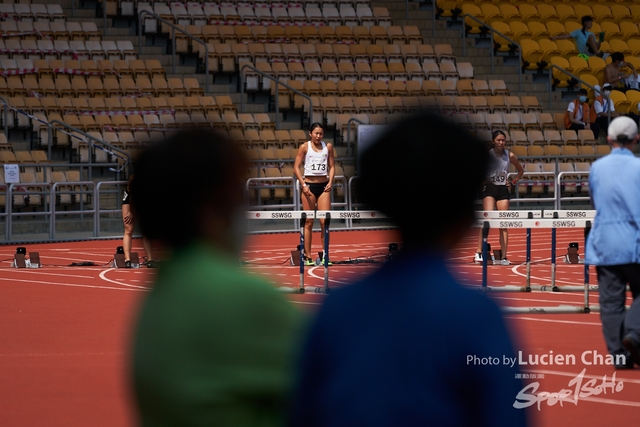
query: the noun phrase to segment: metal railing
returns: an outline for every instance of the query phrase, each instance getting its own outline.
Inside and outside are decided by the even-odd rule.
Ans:
[[[8,132],[9,127],[8,124],[8,115],[9,105],[7,99],[1,96],[0,95],[0,100],[3,104],[3,117],[4,133],[8,140],[9,135]]]
[[[49,237],[52,241],[56,239],[56,219],[57,221],[56,208],[57,204],[55,201],[56,194],[71,194],[72,196],[79,195],[80,197],[80,209],[71,211],[67,210],[63,211],[65,215],[70,215],[79,214],[82,220],[84,215],[97,215],[95,195],[95,183],[92,181],[79,181],[77,182],[57,182],[52,184],[50,198],[51,196],[51,205],[49,232]],[[85,205],[88,205],[84,201],[84,195],[89,195],[89,194],[93,195],[93,208],[89,209],[85,209]],[[81,187],[76,190],[74,189],[68,189],[57,191],[59,187],[77,187],[75,186]],[[94,226],[93,237],[98,237],[98,231]],[[90,187],[94,189],[90,191],[83,189],[83,187]]]
[[[50,129],[54,128],[55,124],[84,136],[88,139],[90,150],[90,158],[93,159],[96,147],[96,144],[103,147],[97,147],[108,152],[115,152],[120,153],[122,158],[127,160],[126,161],[123,166],[115,170],[117,179],[119,179],[121,171],[125,168],[129,168],[131,161],[131,157],[129,153],[89,134],[56,119],[49,122]],[[51,148],[53,144],[53,132],[50,131],[48,135],[49,154],[49,158],[51,158]],[[109,164],[99,163],[94,163],[90,160],[89,165],[94,166],[99,166],[101,167],[110,166]],[[89,179],[92,178],[91,168],[89,168]],[[75,137],[75,134],[70,136]],[[89,142],[94,140],[94,143]]]
[[[245,98],[244,94],[245,82],[245,75],[242,71],[246,68],[250,69],[260,75],[267,78],[275,83],[275,95],[276,125],[276,129],[280,129],[279,104],[279,85],[281,85],[307,100],[309,104],[309,119],[313,119],[313,103],[311,97],[292,87],[271,75],[260,70],[249,64],[243,64],[240,68],[240,79],[241,101],[241,112],[245,113]]]
[[[13,212],[14,202],[14,196],[21,196],[27,198],[34,195],[38,195],[44,199],[43,203],[45,207],[50,206],[50,191],[45,191],[45,188],[50,188],[52,184],[44,183],[11,183],[6,187],[5,200],[5,212],[3,216],[5,217],[5,241],[11,241],[13,218],[23,216],[46,217],[51,215],[50,210],[46,209],[40,212]]]
[[[590,201],[591,200],[589,195],[585,196],[580,196],[562,197],[561,193],[562,183],[564,178],[568,176],[574,176],[578,175],[583,176],[589,176],[590,172],[586,171],[570,171],[568,172],[564,171],[558,173],[556,181],[556,202],[555,209],[561,209],[562,201]],[[570,183],[575,184],[583,182],[583,180],[578,180],[574,178]]]
[[[465,18],[469,18],[474,21],[487,28],[490,33],[490,38],[491,44],[490,48],[491,66],[491,73],[495,75],[494,46],[494,33],[505,39],[510,43],[517,47],[519,61],[518,65],[519,87],[519,91],[522,91],[522,49],[520,44],[500,32],[472,15],[468,14],[461,15],[463,26],[462,30],[463,40],[463,55],[466,56],[466,33]]]
[[[437,0],[432,0],[432,37],[436,38],[436,22],[437,4]]]
[[[177,31],[185,35],[194,41],[204,46],[205,52],[204,70],[205,74],[205,92],[210,92],[209,60],[209,45],[204,41],[195,37],[176,25],[169,21],[160,17],[160,16],[149,10],[144,9],[138,12],[138,52],[142,52],[143,20],[143,15],[149,15],[168,26],[172,29],[171,34],[171,39],[173,44],[172,49],[172,70],[175,75],[176,73],[176,43],[175,32]]]
[[[355,118],[350,118],[347,122],[347,156],[349,156],[352,154],[351,149],[351,123],[366,124],[366,123],[362,121]]]
[[[119,187],[127,185],[129,181],[103,181],[97,183],[95,186],[94,200],[96,212],[94,216],[94,232],[93,230],[94,237],[99,237],[101,233],[101,214],[121,215],[122,209],[121,198],[117,198],[118,202],[115,209],[101,209],[101,192],[103,187],[115,186],[118,187],[115,191],[119,193]]]
[[[48,230],[39,233],[35,240],[60,240],[71,233],[76,239],[79,232],[84,238],[119,237],[122,232],[119,228],[120,221],[116,222],[116,229],[102,231],[102,217],[107,214],[113,218],[119,218],[121,213],[120,197],[115,198],[116,204],[109,208],[103,208],[103,197],[113,193],[118,193],[119,189],[107,190],[107,188],[126,185],[126,181],[108,181],[96,183],[92,181],[76,181],[78,182],[34,183],[12,183],[0,189],[0,195],[5,195],[6,203],[6,210],[0,213],[0,220],[4,219],[5,242],[26,241],[22,233],[17,239],[13,229],[14,225],[19,224],[28,227],[31,223],[30,218],[43,218]],[[556,166],[556,172],[549,171],[525,172],[523,181],[516,186],[515,195],[511,201],[514,207],[524,204],[547,202],[554,205],[554,209],[562,209],[565,202],[589,202],[588,193],[583,196],[576,192],[568,197],[561,189],[569,184],[584,187],[589,171],[567,171],[559,172]],[[283,188],[290,190],[290,202],[276,205],[264,204],[249,206],[250,210],[280,210],[284,212],[301,209],[299,181],[292,177],[266,177],[264,178],[250,178],[246,183],[246,190],[274,189]],[[331,192],[331,210],[339,210],[356,211],[363,206],[355,200],[354,186],[358,176],[348,178],[339,174],[334,180],[334,187],[341,186],[344,190],[344,201],[339,202],[334,199],[335,191]],[[274,223],[270,218],[265,218],[265,222],[255,223],[252,232],[294,231],[299,229],[299,221],[284,225],[278,221]],[[519,186],[536,185],[549,185],[549,197],[520,197]],[[354,217],[344,218],[344,227],[348,229],[368,228],[389,225],[387,221],[371,223],[354,224]],[[57,225],[61,217],[70,217],[73,223],[83,223],[83,230],[59,231]],[[16,196],[32,197],[36,195],[41,196],[39,206],[30,206],[27,201],[16,205],[13,201]],[[253,183],[280,181],[277,184],[253,187]],[[63,201],[58,198],[65,195],[71,196],[71,200]],[[33,208],[38,210],[13,211],[16,208]],[[32,239],[35,231],[25,233]],[[62,210],[72,206],[74,210]]]

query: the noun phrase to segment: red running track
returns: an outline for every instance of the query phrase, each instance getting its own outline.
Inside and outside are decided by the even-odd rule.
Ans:
[[[9,266],[16,246],[0,246],[0,343],[0,402],[0,418],[3,426],[90,426],[123,427],[136,425],[128,380],[128,353],[131,329],[139,303],[151,285],[152,269],[119,270],[108,267],[118,241],[89,241],[73,243],[27,245],[27,251],[40,251],[43,268],[18,270]],[[537,392],[556,392],[575,388],[574,383],[584,369],[582,384],[596,389],[572,401],[541,401],[531,412],[537,426],[577,425],[595,426],[637,423],[640,412],[640,370],[616,371],[596,358],[606,355],[598,314],[544,315],[507,315],[509,324],[525,361],[553,354],[576,357],[576,364],[523,366],[526,375],[525,384],[539,383]],[[288,264],[289,254],[297,245],[297,233],[252,236],[242,256],[250,273],[263,275],[279,286],[298,287],[299,268]],[[388,243],[399,241],[391,232],[368,231],[364,232],[334,232],[331,236],[331,258],[335,261],[354,260],[382,260],[388,251]],[[525,237],[523,231],[511,230],[509,256],[514,265],[488,267],[489,285],[524,284]],[[581,293],[492,293],[498,304],[509,306],[581,305],[584,297]],[[464,239],[451,256],[450,269],[465,283],[475,287],[480,284],[481,268],[471,262],[477,241],[477,231]],[[538,231],[532,238],[532,284],[549,285],[550,231]],[[346,286],[376,268],[377,264],[364,263],[332,266],[329,271],[330,287]],[[558,263],[557,284],[583,284],[583,266]],[[581,230],[558,230],[558,257],[564,255],[569,242],[578,241],[583,252]],[[289,295],[290,301],[305,310],[315,310],[323,299],[323,294]],[[323,285],[323,267],[313,267],[305,270],[305,285]],[[604,382],[609,384],[614,373],[618,389],[606,387],[597,394],[597,386]],[[99,265],[94,267],[68,267],[71,262],[90,261]],[[493,232],[489,241],[497,248],[497,233]],[[592,293],[591,302],[597,304],[597,295]]]

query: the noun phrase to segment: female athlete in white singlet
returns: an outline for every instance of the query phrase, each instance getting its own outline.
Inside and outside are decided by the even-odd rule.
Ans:
[[[294,164],[294,172],[301,185],[301,199],[304,210],[331,210],[331,191],[335,173],[334,162],[334,150],[331,143],[325,143],[322,139],[324,135],[324,129],[320,123],[313,123],[310,127],[310,140],[300,146]],[[309,218],[305,224],[304,240],[305,262],[308,266],[314,264],[311,253],[313,220]],[[324,219],[320,219],[322,246],[324,250]],[[302,163],[304,166],[304,178],[301,169]]]

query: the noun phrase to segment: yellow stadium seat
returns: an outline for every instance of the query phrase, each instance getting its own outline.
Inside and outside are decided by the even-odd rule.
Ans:
[[[622,32],[623,38],[627,43],[631,40],[640,40],[640,31],[635,23],[627,21],[624,21],[619,23],[620,31]]]
[[[567,22],[571,22],[580,23],[579,18],[576,14],[573,7],[566,4],[562,3],[556,5],[556,11],[561,23],[566,24]]]
[[[552,68],[553,82],[553,88],[562,88],[569,87],[572,79],[569,75],[556,68]],[[573,74],[573,70],[571,67],[569,62],[566,58],[562,57],[551,57],[551,65],[555,65]]]
[[[637,57],[640,56],[640,39],[634,39],[636,38],[628,40],[627,45],[632,54],[633,57]]]
[[[632,55],[630,55],[625,57],[625,62],[627,62],[634,66],[635,70],[640,70],[640,58],[637,57]],[[627,73],[632,71],[629,67],[623,67],[623,71],[627,72]]]
[[[553,22],[560,22],[560,19],[555,7],[551,4],[541,3],[536,6],[542,22],[546,23]]]
[[[581,57],[575,56],[569,58],[569,62],[570,66],[573,70],[573,74],[581,78],[583,74],[591,74],[591,69],[590,69],[587,61]]]
[[[544,39],[548,40],[550,38],[550,34],[545,24],[538,22],[533,21],[528,23],[528,29],[533,39],[539,42]]]
[[[609,43],[612,52],[621,52],[624,56],[629,56],[633,55],[631,50],[626,42],[620,39],[613,39],[615,40],[610,40]]]
[[[522,40],[527,39],[532,39],[532,35],[528,28],[527,24],[517,21],[511,21],[509,25],[514,36],[515,41],[521,43]]]
[[[578,4],[574,4],[573,8],[578,19],[581,19],[581,17],[586,16],[594,16],[594,13],[590,5],[585,3],[576,3]]]
[[[494,34],[494,50],[500,52],[509,52],[514,50],[515,46],[512,47],[510,42],[506,39],[498,34]],[[514,35],[508,23],[497,21],[492,24],[493,28],[507,37],[514,39]]]
[[[556,42],[552,41],[548,39],[543,39],[538,41],[539,46],[542,53],[542,58],[546,63],[545,68],[549,69],[548,68],[552,57],[557,56],[561,56],[561,53],[557,46]]]
[[[556,41],[556,45],[560,52],[562,57],[567,58],[573,56],[577,56],[578,52],[575,43],[571,40],[561,39]]]
[[[617,4],[612,4],[611,7],[611,12],[614,17],[614,21],[620,25],[624,22],[633,22],[635,21],[630,9],[627,5]]]
[[[596,77],[597,81],[604,82],[604,68],[606,65],[605,61],[601,58],[596,56],[590,56],[587,61],[592,74]]]
[[[460,0],[437,0],[436,4],[437,12],[437,16],[447,18],[454,17],[458,16],[461,12],[460,7]]]
[[[564,24],[561,23],[556,21],[548,21],[550,22],[546,22],[546,27],[551,37],[562,34],[566,33],[566,29],[564,25]]]
[[[504,22],[504,17],[501,12],[499,7],[491,3],[480,3],[480,9],[484,17],[484,22],[489,23],[487,24],[492,24],[497,21]]]
[[[540,69],[542,64],[541,61],[543,57],[543,53],[536,41],[529,39],[525,39],[520,42],[522,49],[522,57],[523,63],[522,65],[524,69],[532,70],[536,70]]]
[[[541,17],[536,6],[526,3],[520,3],[519,8],[520,14],[522,18],[522,21],[526,23],[534,21],[541,22]]]
[[[505,22],[509,22],[514,19],[522,21],[522,17],[518,8],[514,4],[508,3],[500,3],[498,6]]]
[[[605,22],[616,22],[616,21],[611,9],[607,5],[601,4],[594,4],[592,8],[594,20],[601,24]]]
[[[616,111],[622,114],[627,114],[631,106],[631,102],[627,98],[627,97],[624,93],[614,89],[611,93],[610,97],[614,104]]]
[[[631,4],[629,5],[628,6],[629,10],[634,19],[634,22],[637,22],[640,17],[640,5],[636,4]]]
[[[471,3],[463,3],[461,8],[463,14],[468,14],[483,22],[485,18],[481,11],[480,7],[475,4]],[[482,34],[485,30],[482,28],[483,26],[475,20],[467,18],[465,18],[465,29],[468,34]]]
[[[625,40],[622,32],[617,24],[613,22],[604,22],[600,24],[601,30],[605,32],[605,39],[610,43],[614,40]],[[595,37],[598,37],[597,32]]]
[[[630,104],[629,108],[629,112],[632,113],[638,114],[640,110],[639,111],[640,97],[640,91],[637,91],[631,90],[626,92],[627,100],[628,100]]]
[[[581,29],[582,27],[580,23],[576,21],[568,21],[564,23],[566,32],[569,33],[573,32],[574,30]],[[591,33],[592,31],[595,35],[596,34],[592,26]]]

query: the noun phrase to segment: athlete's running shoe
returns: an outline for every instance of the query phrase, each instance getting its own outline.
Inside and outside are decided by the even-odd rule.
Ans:
[[[305,265],[308,266],[315,266],[315,262],[310,258],[309,257],[305,257]]]
[[[500,263],[502,264],[500,265],[510,265],[511,263],[507,258],[503,258]]]
[[[475,255],[474,259],[474,263],[479,264],[483,262],[483,260],[482,253],[478,252]]]
[[[324,266],[325,263],[324,256],[320,259],[320,265],[323,266]],[[331,261],[329,259],[327,265],[333,265]]]

